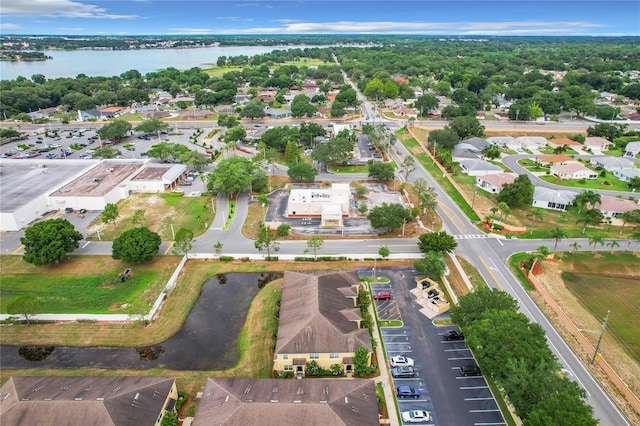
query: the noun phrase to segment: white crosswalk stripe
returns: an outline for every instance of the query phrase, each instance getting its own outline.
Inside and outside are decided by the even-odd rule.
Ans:
[[[464,235],[454,235],[454,239],[459,239],[457,240],[464,239],[478,239],[495,238],[491,235],[485,234],[468,234]]]

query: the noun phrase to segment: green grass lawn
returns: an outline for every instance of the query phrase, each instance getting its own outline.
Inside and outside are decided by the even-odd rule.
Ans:
[[[42,303],[37,312],[44,313],[82,313],[97,314],[130,313],[125,304],[145,313],[149,311],[149,303],[154,301],[160,293],[168,277],[180,259],[171,257],[160,258],[156,261],[140,264],[134,264],[96,257],[93,270],[78,270],[72,267],[82,261],[77,256],[56,265],[37,267],[24,263],[21,256],[1,256],[0,260],[3,271],[3,281],[0,293],[0,312],[7,313],[7,305],[16,297],[24,295],[33,295]],[[119,281],[119,275],[127,268],[131,268],[133,276],[124,282]]]
[[[574,180],[563,180],[551,175],[547,176],[540,176],[541,179],[547,182],[562,186],[587,189],[623,191],[630,192],[630,190],[626,183],[616,178],[608,172],[605,177],[598,176],[598,179]]]
[[[640,317],[638,313],[638,302],[640,298],[640,277],[636,271],[635,276],[622,276],[622,270],[632,268],[637,271],[638,258],[628,253],[611,256],[605,253],[599,254],[596,258],[589,253],[578,253],[563,260],[572,266],[572,271],[563,271],[562,277],[567,287],[587,310],[593,314],[595,318],[602,319],[607,315],[607,309],[611,311],[608,323],[607,330],[636,361],[640,361]],[[606,303],[602,302],[606,297]]]
[[[551,169],[543,167],[542,167],[538,165],[539,164],[534,161],[529,159],[522,159],[518,161],[518,164],[522,166],[531,172],[547,172]]]
[[[330,165],[328,169],[331,173],[343,174],[358,173],[364,173],[368,174],[369,170],[367,165]]]

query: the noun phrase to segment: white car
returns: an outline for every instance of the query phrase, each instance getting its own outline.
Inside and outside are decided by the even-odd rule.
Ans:
[[[408,423],[423,423],[428,422],[432,420],[430,412],[423,410],[409,410],[411,411],[406,411],[401,414],[403,422]]]
[[[414,365],[414,360],[411,358],[406,357],[402,355],[398,355],[391,358],[390,363],[391,367],[405,366],[409,366],[413,367]]]

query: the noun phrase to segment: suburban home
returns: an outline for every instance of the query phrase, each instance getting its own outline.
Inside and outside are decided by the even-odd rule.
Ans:
[[[121,115],[121,114],[125,112],[125,108],[123,107],[117,106],[114,106],[110,107],[102,108],[98,110],[101,115],[101,119],[111,119]]]
[[[542,208],[561,211],[566,211],[567,207],[572,205],[577,194],[575,192],[564,190],[557,190],[539,186],[535,186],[534,190],[532,206]]]
[[[516,176],[512,174],[508,173],[498,173],[496,174],[491,174],[480,176],[476,178],[476,186],[481,189],[490,193],[499,193],[502,189],[505,184],[512,184],[515,180]]]
[[[196,426],[211,425],[233,425],[254,426],[303,424],[307,426],[370,426],[379,425],[378,404],[373,380],[310,379],[298,380],[231,378],[208,378],[192,424]]]
[[[396,108],[392,111],[396,117],[415,118],[417,118],[418,114],[418,111],[414,108],[409,108],[405,106],[400,106],[402,107]]]
[[[157,119],[166,118],[171,116],[171,113],[167,111],[161,111],[157,110],[155,111],[151,111],[145,112],[140,114],[142,118],[147,119]]]
[[[245,105],[248,104],[251,99],[251,95],[247,94],[236,94],[235,97],[235,102],[241,105]]]
[[[371,359],[372,345],[368,330],[362,326],[362,318],[358,301],[359,279],[356,271],[308,272],[300,272],[286,271],[283,279],[279,322],[274,359],[273,369],[279,373],[292,372],[299,377],[304,376],[307,362],[316,361],[320,367],[329,370],[333,365],[341,364],[348,375],[353,371],[355,352],[359,347],[365,347],[369,353],[369,364]]]
[[[92,109],[88,110],[78,110],[77,121],[83,122],[93,120],[97,120],[102,119],[102,116],[100,112],[96,109]]]
[[[624,212],[640,209],[640,206],[637,201],[609,196],[605,195],[601,195],[601,203],[597,203],[596,207],[602,212],[605,217],[612,219],[612,224],[618,224],[616,220],[619,220]]]
[[[61,108],[59,107],[50,107],[48,108],[40,109],[36,111],[28,113],[27,113],[32,119],[49,118],[54,114],[61,112]]]
[[[510,136],[498,136],[494,137],[490,137],[486,139],[489,144],[493,144],[506,148],[513,150],[517,150],[522,148],[522,145],[514,137]]]
[[[553,148],[558,148],[562,147],[571,148],[582,148],[583,146],[582,144],[576,141],[566,138],[558,138],[556,139],[552,139],[548,140],[548,145]]]
[[[236,111],[234,111],[234,107],[231,105],[218,105],[213,108],[213,109],[216,113],[223,114],[232,114]]]
[[[276,119],[290,117],[292,113],[288,110],[275,108],[270,107],[265,109],[265,115],[271,118],[275,118]]]
[[[480,160],[483,155],[481,152],[468,150],[469,149],[456,149],[454,148],[451,153],[453,162],[459,162],[465,160],[475,159]]]
[[[186,112],[181,115],[182,119],[191,120],[203,119],[211,117],[215,115],[216,114],[212,111],[208,110],[202,110],[199,109],[188,112]]]
[[[639,177],[640,179],[640,169],[638,168],[630,168],[626,169],[621,169],[615,170],[612,172],[615,177],[625,182],[629,182],[633,177]]]
[[[625,151],[623,155],[629,157],[634,157],[640,154],[640,141],[636,141],[632,142],[629,142],[625,147],[624,151]]]
[[[574,179],[597,179],[598,173],[594,171],[589,169],[580,163],[576,162],[566,164],[555,164],[551,166],[550,171],[551,174],[556,176],[561,179],[573,180]]]
[[[618,170],[623,169],[634,168],[634,163],[630,160],[624,158],[607,156],[595,156],[590,159],[590,164],[596,167],[599,167],[605,170],[610,171]]]
[[[490,145],[486,140],[478,137],[473,137],[464,140],[455,145],[453,149],[465,149],[474,152],[481,152]]]
[[[469,159],[460,161],[461,171],[466,174],[470,176],[482,176],[490,174],[496,174],[501,173],[504,171],[501,167],[486,161],[478,159]]]
[[[558,165],[572,163],[578,163],[573,158],[565,154],[557,154],[538,158],[535,160],[542,164],[551,165]]]
[[[584,144],[585,148],[589,148],[594,151],[600,151],[609,150],[613,143],[606,139],[601,137],[586,137]]]
[[[46,376],[32,377],[10,377],[0,390],[0,424],[7,425],[76,425],[151,426],[159,426],[166,413],[174,412],[178,395],[175,378],[103,376],[99,377],[67,376]]]
[[[521,144],[523,148],[531,150],[532,149],[537,149],[542,148],[548,144],[548,140],[546,138],[539,136],[520,136],[515,139]]]

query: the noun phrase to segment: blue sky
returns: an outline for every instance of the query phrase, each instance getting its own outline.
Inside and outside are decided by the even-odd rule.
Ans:
[[[227,1],[205,0],[117,0],[103,1],[81,0],[2,0],[0,8],[0,34],[108,35],[243,34],[383,34],[532,35],[555,36],[578,35],[640,35],[640,1],[590,0],[540,0],[536,1],[514,0],[489,1],[479,0],[446,0],[380,1],[362,0],[342,1],[334,0],[314,1],[264,0]]]

